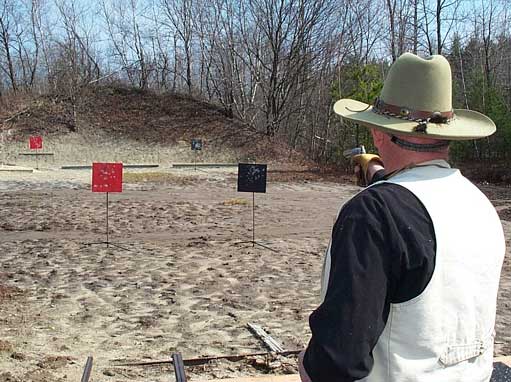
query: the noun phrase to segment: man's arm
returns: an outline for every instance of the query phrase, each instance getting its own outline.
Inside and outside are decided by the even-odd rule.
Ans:
[[[302,382],[312,382],[306,371],[304,367],[303,360],[305,352],[305,350],[303,350],[303,351],[299,353],[298,360],[298,362],[299,374]]]
[[[312,336],[304,356],[304,368],[313,382],[331,382],[334,377],[337,382],[350,382],[367,377],[372,367],[373,361],[371,352],[385,326],[390,304],[387,298],[388,278],[391,268],[391,259],[386,252],[384,223],[378,220],[378,200],[362,195],[352,200],[341,212],[333,231],[331,249],[331,268],[327,291],[324,302],[311,314],[309,320]]]

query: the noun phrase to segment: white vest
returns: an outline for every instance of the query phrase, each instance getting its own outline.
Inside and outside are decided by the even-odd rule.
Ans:
[[[437,245],[435,267],[432,278],[423,293],[410,301],[391,305],[387,323],[373,351],[374,363],[372,371],[363,381],[376,382],[485,382],[490,380],[492,371],[494,330],[498,285],[505,249],[505,241],[501,222],[494,208],[485,196],[456,169],[451,169],[445,161],[432,161],[405,171],[386,181],[400,185],[408,189],[422,202],[432,219]],[[330,254],[328,249],[323,273],[322,294],[324,298],[330,267]]]

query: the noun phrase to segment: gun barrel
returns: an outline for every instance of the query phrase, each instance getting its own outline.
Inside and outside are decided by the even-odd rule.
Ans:
[[[361,146],[350,149],[348,149],[344,151],[343,152],[344,157],[349,158],[353,157],[353,156],[366,153],[365,148],[362,144]]]

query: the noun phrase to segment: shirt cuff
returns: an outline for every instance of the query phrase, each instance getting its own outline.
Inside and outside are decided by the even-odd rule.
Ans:
[[[369,184],[370,185],[377,182],[385,179],[385,171],[386,170],[382,169],[374,173],[374,174]]]

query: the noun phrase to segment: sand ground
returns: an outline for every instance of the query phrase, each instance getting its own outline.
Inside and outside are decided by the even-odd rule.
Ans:
[[[48,163],[41,170],[30,173],[0,173],[0,381],[75,381],[80,379],[87,356],[95,356],[91,381],[172,381],[170,366],[142,367],[118,367],[119,362],[168,359],[173,351],[180,351],[184,358],[265,351],[265,346],[245,327],[248,322],[259,324],[289,350],[304,347],[309,337],[307,318],[318,302],[321,263],[338,207],[359,190],[355,185],[327,182],[286,182],[270,181],[266,194],[255,194],[255,238],[275,251],[239,242],[252,239],[252,194],[236,193],[235,169],[198,171],[159,168],[156,182],[143,182],[145,170],[125,170],[137,174],[133,183],[126,183],[123,194],[110,194],[109,215],[110,241],[121,247],[90,244],[105,241],[105,194],[90,193],[90,171],[60,170]],[[508,251],[502,276],[498,305],[496,355],[511,355],[511,264],[510,260],[511,218],[511,193],[508,188],[482,185],[500,212],[507,239]],[[257,357],[238,362],[221,361],[185,369],[190,380],[270,373],[296,373],[295,357]]]

